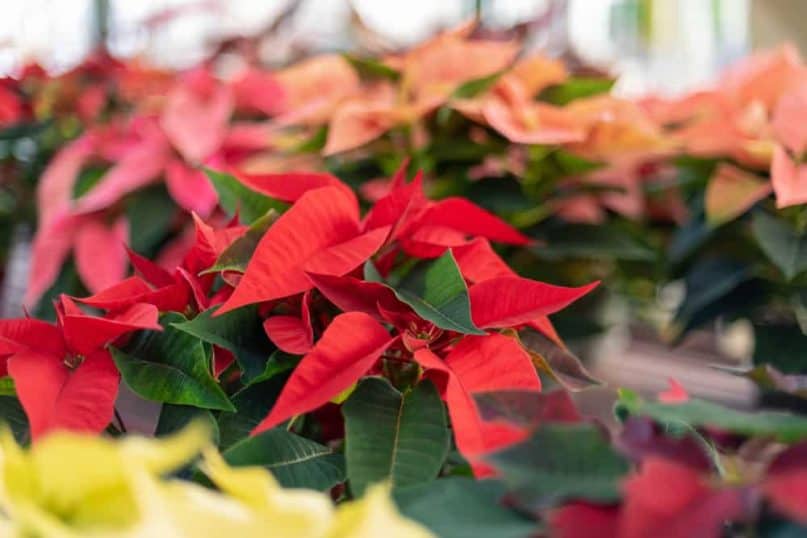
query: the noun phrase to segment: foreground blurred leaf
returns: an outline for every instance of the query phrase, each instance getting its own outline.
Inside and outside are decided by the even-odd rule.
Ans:
[[[111,348],[112,356],[126,384],[142,398],[167,403],[190,405],[209,409],[234,410],[232,404],[211,374],[208,354],[202,342],[194,336],[175,328],[173,324],[187,321],[181,314],[169,313],[160,320],[165,329],[163,332],[144,331],[137,335],[125,351]]]
[[[395,488],[419,484],[435,479],[447,455],[450,439],[445,410],[439,395],[430,381],[421,382],[409,392],[402,394],[384,378],[370,377],[362,380],[342,408],[345,417],[346,459],[348,476],[352,493],[357,496],[362,496],[369,485],[386,480]]]
[[[615,410],[619,416],[647,416],[667,427],[678,429],[682,426],[698,428],[709,427],[746,436],[769,437],[783,443],[793,443],[807,438],[807,417],[776,411],[768,411],[748,412],[735,410],[702,400],[691,399],[683,403],[669,404],[645,401],[630,391],[622,390]]]
[[[185,405],[163,404],[159,417],[155,432],[155,436],[159,437],[176,433],[181,431],[192,423],[197,421],[205,424],[212,433],[213,442],[218,442],[218,426],[210,410]]]
[[[284,487],[326,490],[343,481],[345,477],[343,456],[334,452],[329,448],[280,428],[274,428],[243,440],[228,448],[222,455],[229,464],[236,466],[258,465],[268,469]]]
[[[570,498],[601,502],[609,502],[619,499],[619,481],[629,470],[628,462],[613,450],[608,441],[596,426],[584,424],[550,424],[541,428],[524,442],[488,456],[486,460],[497,470],[511,493],[522,506],[531,509],[549,506]]]
[[[505,489],[501,483],[492,480],[476,481],[470,478],[451,477],[441,479],[428,483],[396,490],[393,494],[401,512],[406,516],[420,522],[442,538],[466,538],[472,536],[483,536],[487,538],[525,538],[535,534],[535,523],[502,505],[501,500],[505,493]]]

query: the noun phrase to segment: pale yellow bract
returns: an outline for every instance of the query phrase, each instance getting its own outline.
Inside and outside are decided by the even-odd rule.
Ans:
[[[208,430],[200,424],[193,424],[175,436],[157,440],[135,437],[117,440],[70,433],[53,433],[29,449],[20,448],[7,430],[0,433],[0,538],[76,538],[80,537],[127,538],[175,537],[246,538],[256,537],[323,538],[368,538],[378,536],[393,538],[425,538],[433,535],[419,524],[400,515],[390,498],[388,486],[380,485],[371,488],[361,500],[343,503],[334,508],[328,495],[317,491],[282,488],[268,471],[259,467],[230,467],[210,444]],[[218,490],[210,489],[191,482],[166,478],[162,476],[190,462],[201,453],[200,467]]]

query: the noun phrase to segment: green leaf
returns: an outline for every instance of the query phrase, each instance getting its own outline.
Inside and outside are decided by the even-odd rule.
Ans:
[[[0,396],[12,396],[16,397],[16,390],[14,380],[9,375],[4,377],[0,378]]]
[[[0,396],[0,423],[3,423],[9,427],[18,443],[26,445],[30,442],[30,432],[28,420],[24,410],[16,397],[12,396]]]
[[[130,247],[137,252],[144,253],[149,252],[159,245],[168,234],[178,212],[175,202],[170,198],[164,185],[156,185],[128,195],[125,200],[125,209],[130,228]]]
[[[449,477],[424,484],[395,490],[393,496],[401,512],[405,516],[421,523],[442,538],[465,538],[475,536],[490,538],[525,538],[535,535],[535,522],[504,506],[500,499],[506,494],[502,483],[493,480],[477,481],[471,478],[457,477]]]
[[[98,184],[98,183],[104,176],[107,171],[107,168],[101,167],[90,167],[81,171],[73,186],[72,195],[72,199],[78,199],[89,191]]]
[[[237,309],[220,316],[213,317],[213,308],[206,310],[191,320],[172,324],[175,328],[205,342],[224,348],[233,354],[241,370],[241,380],[244,384],[248,385],[264,374],[269,356],[273,352],[274,348],[264,332],[258,312],[257,304]]]
[[[615,83],[614,79],[583,77],[573,77],[560,84],[550,86],[541,92],[539,99],[558,105],[566,105],[575,100],[600,94],[609,92]]]
[[[330,448],[280,428],[274,428],[238,442],[223,453],[224,459],[233,466],[257,465],[268,469],[284,487],[326,490],[345,480],[343,455],[333,452]]]
[[[199,339],[174,327],[174,323],[181,323],[186,320],[181,314],[169,313],[160,319],[165,331],[143,331],[136,336],[125,351],[114,348],[109,349],[125,383],[136,393],[146,399],[167,403],[188,405],[210,409],[234,410],[233,405],[211,374],[209,353]]]
[[[607,225],[568,224],[562,226],[552,227],[543,232],[539,238],[547,243],[530,249],[541,259],[555,260],[568,258],[601,259],[616,259],[634,261],[654,261],[657,257],[655,250],[635,234],[616,225]]]
[[[807,417],[776,411],[766,411],[750,412],[735,410],[702,400],[694,399],[675,404],[667,404],[646,401],[629,392],[620,394],[616,409],[618,416],[636,415],[649,417],[663,425],[673,428],[688,427],[710,427],[747,436],[770,437],[782,443],[794,443],[807,438]]]
[[[159,437],[173,434],[182,430],[189,424],[194,421],[205,421],[213,433],[213,437],[214,442],[218,443],[219,434],[218,425],[211,411],[206,409],[183,405],[163,404],[160,413],[155,432],[155,436]]]
[[[754,342],[753,363],[757,365],[770,364],[786,374],[807,374],[807,337],[797,325],[774,324],[754,325]]]
[[[233,353],[242,371],[242,380],[245,384],[249,384],[264,373],[269,355],[274,350],[264,331],[258,314],[256,304],[237,309],[213,318],[214,309],[209,309],[201,313],[191,320],[184,320],[171,324],[174,328],[203,341],[226,349]]]
[[[229,174],[205,168],[204,171],[218,193],[220,206],[231,216],[238,214],[242,223],[251,224],[264,215],[271,209],[282,212],[287,205],[250,189],[244,185],[236,178]]]
[[[281,375],[262,382],[257,382],[242,389],[232,396],[232,402],[236,409],[236,412],[220,412],[218,419],[218,427],[220,435],[219,446],[223,450],[248,437],[250,433],[267,414],[276,401],[285,383],[287,376]]]
[[[348,476],[352,493],[358,497],[362,496],[368,486],[380,481],[388,481],[393,488],[409,486],[430,481],[436,478],[448,453],[450,437],[444,406],[439,395],[431,382],[425,380],[403,395],[384,378],[370,377],[362,380],[342,408],[345,419],[346,445],[345,452]]]
[[[51,119],[30,122],[16,123],[9,126],[4,126],[4,128],[0,129],[0,141],[13,140],[26,137],[34,137],[40,134],[53,123]]]
[[[692,327],[699,325],[713,318],[721,313],[720,302],[724,300],[729,296],[741,285],[753,277],[749,267],[733,260],[720,258],[709,258],[696,263],[685,277],[686,293],[683,301],[679,306],[674,317],[674,321],[669,328],[669,336],[675,338],[679,336]]]
[[[265,233],[277,218],[278,214],[274,209],[270,209],[267,213],[252,223],[246,233],[241,237],[237,239],[221,253],[213,266],[202,273],[204,274],[225,271],[234,271],[244,273],[249,262],[259,242]]]
[[[381,78],[396,81],[401,77],[400,73],[396,70],[373,58],[364,58],[349,54],[343,54],[343,56],[359,74],[362,78]]]
[[[301,358],[300,356],[288,354],[277,348],[270,356],[262,372],[257,376],[251,379],[248,384],[263,382],[292,369],[300,362]]]
[[[398,299],[409,305],[422,318],[431,322],[438,327],[466,334],[476,334],[481,335],[485,333],[476,327],[471,319],[470,304],[467,287],[450,249],[446,253],[419,270],[415,270],[401,285],[392,289]]]
[[[500,71],[487,76],[467,81],[454,90],[451,97],[462,99],[469,99],[487,91],[496,83],[503,73],[503,71]]]
[[[801,273],[807,270],[807,234],[798,232],[786,222],[762,211],[756,211],[752,219],[752,229],[757,242],[765,254],[782,272],[787,280],[792,280]]]
[[[488,456],[487,460],[498,472],[518,502],[530,510],[550,506],[571,498],[588,500],[594,502],[612,502],[619,499],[619,481],[629,470],[629,464],[623,457],[614,451],[599,429],[591,424],[547,424],[536,432],[526,441]]]

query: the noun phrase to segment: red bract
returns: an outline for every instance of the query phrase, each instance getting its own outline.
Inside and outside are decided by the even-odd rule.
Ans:
[[[651,536],[673,538],[695,537],[714,538],[721,536],[724,522],[742,518],[744,511],[741,489],[713,489],[699,472],[689,467],[659,459],[650,458],[643,463],[639,474],[627,480],[624,486],[626,499],[622,511],[619,538],[643,538]]]
[[[384,351],[394,340],[383,326],[369,316],[358,311],[337,316],[328,327],[310,353],[304,357],[287,382],[270,414],[253,430],[253,434],[271,428],[296,415],[314,410],[345,390],[367,373]]]
[[[313,189],[330,186],[337,187],[352,195],[352,191],[336,177],[327,173],[305,172],[297,172],[270,174],[251,174],[243,172],[236,172],[236,177],[244,184],[253,190],[275,199],[288,202],[294,202],[307,192]]]
[[[28,417],[32,438],[36,440],[51,430],[66,429],[96,433],[102,431],[111,420],[119,383],[119,374],[105,346],[126,334],[141,329],[162,330],[157,321],[158,312],[153,306],[142,304],[134,305],[116,314],[103,318],[86,315],[65,295],[57,304],[58,323],[54,325],[31,319],[0,320],[0,353],[7,362],[8,372],[14,380],[18,396]]]
[[[344,275],[359,266],[379,249],[386,239],[390,228],[384,227],[361,233],[359,226],[358,203],[353,195],[335,187],[326,187],[307,192],[283,215],[278,219],[261,239],[241,281],[228,301],[217,311],[218,315],[244,305],[281,298],[305,291],[313,287],[305,271],[329,275]]]
[[[469,288],[472,316],[475,326],[482,328],[504,328],[517,326],[559,311],[586,294],[597,286],[597,282],[578,288],[556,286],[516,276],[489,278]]]
[[[123,280],[88,297],[75,299],[85,304],[112,312],[116,312],[139,303],[154,305],[160,311],[171,311],[186,312],[189,306],[201,311],[221,302],[225,296],[220,295],[210,296],[215,275],[205,275],[200,273],[214,264],[220,254],[247,230],[244,226],[232,225],[219,229],[215,229],[194,215],[195,232],[194,241],[184,254],[182,262],[173,271],[169,271],[132,251],[128,251],[130,263],[142,277],[134,276]],[[224,286],[221,292],[228,293],[231,288]]]
[[[794,446],[782,453],[772,462],[767,471],[767,475],[761,487],[764,493],[776,510],[803,524],[807,524],[807,444],[803,443]]]
[[[486,336],[467,336],[442,359],[428,349],[415,351],[414,358],[426,371],[426,375],[435,379],[447,404],[458,448],[463,455],[471,460],[487,452],[505,446],[521,439],[524,432],[510,428],[503,428],[497,423],[483,421],[473,398],[473,393],[513,389],[540,391],[541,383],[529,355],[514,339],[502,335],[495,334]],[[481,472],[486,475],[486,468]]]
[[[274,315],[265,320],[263,326],[268,338],[282,351],[293,354],[305,354],[312,350],[314,337],[311,318],[310,303],[310,291],[303,294],[301,301],[300,316],[286,315]]]
[[[200,68],[186,74],[168,96],[161,118],[161,125],[172,144],[189,163],[202,163],[217,150],[226,135],[227,125],[233,109],[233,100],[229,88],[218,83],[206,69]]]

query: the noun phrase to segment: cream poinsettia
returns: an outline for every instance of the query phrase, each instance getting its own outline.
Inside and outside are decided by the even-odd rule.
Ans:
[[[334,509],[328,496],[316,491],[283,489],[267,471],[258,467],[231,468],[208,443],[208,432],[198,423],[171,437],[157,441],[131,436],[123,440],[113,440],[70,433],[53,433],[29,450],[20,448],[7,431],[0,433],[0,535],[10,537],[41,537],[65,538],[88,537],[122,538],[169,537],[263,537],[269,535],[283,537],[361,538],[379,535],[416,538],[432,536],[427,530],[400,515],[391,501],[386,486],[375,486],[361,500],[343,504]],[[161,477],[193,460],[200,452],[204,455],[200,466],[216,487],[217,491],[194,483]]]

